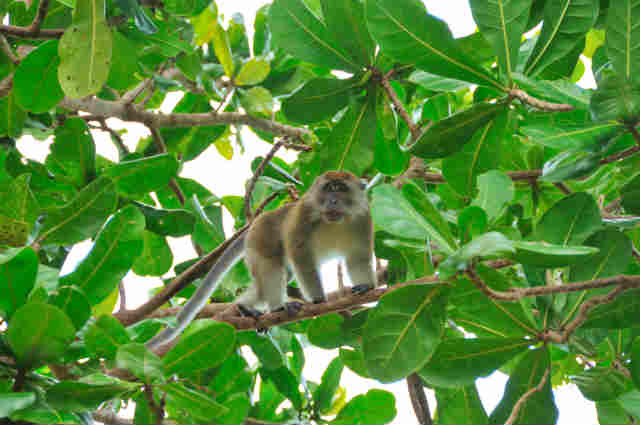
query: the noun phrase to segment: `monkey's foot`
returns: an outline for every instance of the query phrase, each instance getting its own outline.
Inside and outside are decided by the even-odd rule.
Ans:
[[[253,308],[245,306],[241,304],[237,304],[238,310],[240,311],[241,315],[246,317],[250,317],[256,320],[258,320],[263,314],[262,312]]]
[[[356,285],[351,288],[352,294],[359,295],[360,295],[373,289],[373,286],[368,284],[358,284],[360,285]]]
[[[284,311],[286,312],[288,316],[295,316],[302,309],[303,303],[295,301],[291,301],[293,302],[287,302],[281,307],[275,310],[273,310],[273,312],[277,312]]]

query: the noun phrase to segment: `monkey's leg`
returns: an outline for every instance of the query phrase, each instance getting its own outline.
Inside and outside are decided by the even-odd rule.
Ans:
[[[305,298],[315,303],[326,302],[326,296],[323,288],[318,270],[318,266],[315,261],[312,254],[308,250],[300,249],[291,254],[290,258],[295,275],[299,286]]]
[[[372,289],[377,285],[376,276],[373,269],[373,257],[368,251],[359,251],[354,253],[353,253],[346,258],[347,269],[352,281],[352,293],[359,294],[366,292]]]

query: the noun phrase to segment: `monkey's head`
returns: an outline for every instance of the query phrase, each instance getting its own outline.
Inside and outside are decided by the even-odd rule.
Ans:
[[[316,205],[323,221],[331,223],[337,223],[368,212],[368,205],[365,192],[364,193],[365,184],[358,178],[352,174],[347,172],[329,171],[318,177],[314,182],[309,192],[312,199]]]

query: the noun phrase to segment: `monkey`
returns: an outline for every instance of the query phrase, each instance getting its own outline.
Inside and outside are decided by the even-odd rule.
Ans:
[[[320,266],[326,261],[339,258],[344,259],[353,284],[352,292],[357,294],[365,292],[378,285],[373,265],[374,255],[373,223],[363,182],[350,172],[328,171],[315,179],[309,189],[300,200],[285,205],[275,210],[266,212],[257,217],[247,230],[227,248],[205,277],[197,290],[177,315],[175,327],[168,327],[146,343],[147,348],[152,349],[170,342],[178,336],[202,308],[230,268],[244,257],[254,284],[235,301],[242,314],[258,318],[264,308],[270,311],[285,311],[290,315],[296,315],[302,306],[300,302],[287,302],[287,284],[294,275],[304,299],[314,303],[321,303],[327,299],[320,277]]]

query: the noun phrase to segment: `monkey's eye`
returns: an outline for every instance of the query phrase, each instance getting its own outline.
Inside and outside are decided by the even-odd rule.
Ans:
[[[324,186],[324,190],[330,192],[347,192],[348,188],[346,184],[340,181],[330,181]]]

